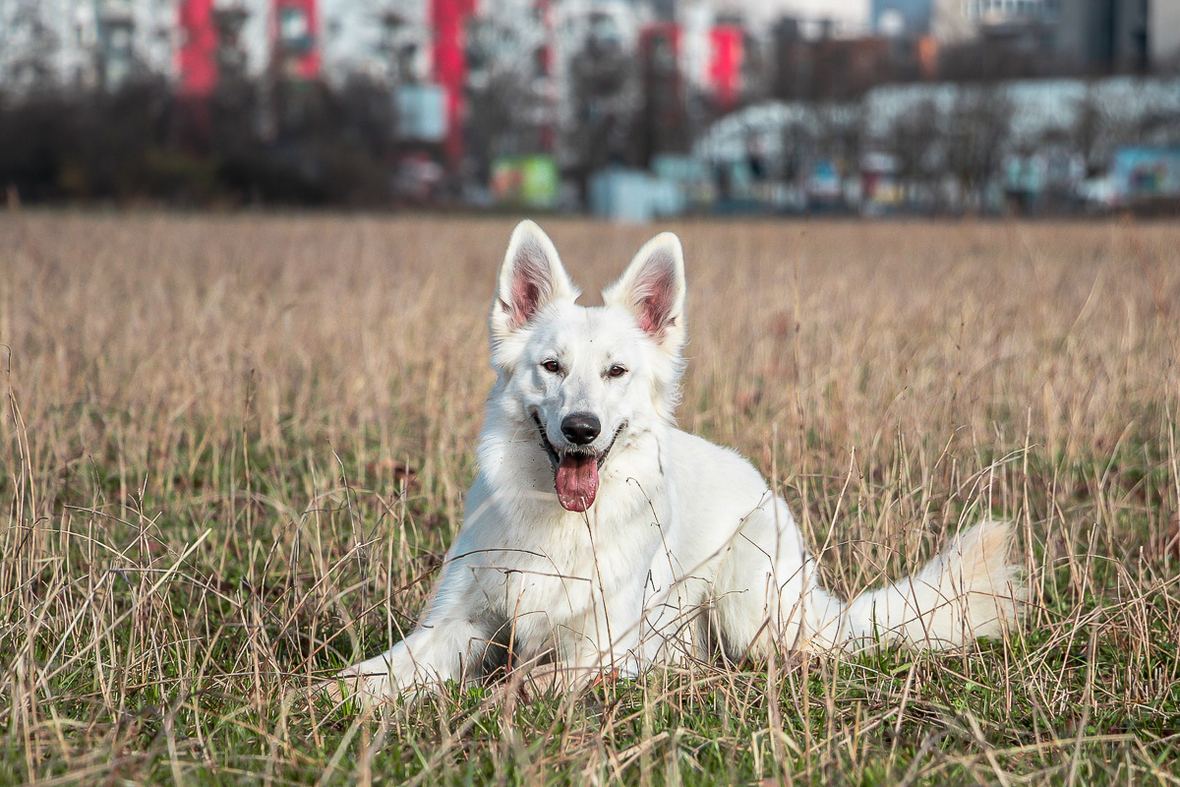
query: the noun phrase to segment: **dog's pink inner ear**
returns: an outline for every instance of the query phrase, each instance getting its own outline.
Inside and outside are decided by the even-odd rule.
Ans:
[[[539,288],[534,282],[517,277],[513,281],[512,304],[512,320],[515,327],[521,327],[529,321],[539,308],[541,295]]]
[[[675,267],[672,258],[658,253],[648,260],[635,282],[633,302],[636,304],[639,327],[650,336],[658,340],[662,339],[666,329],[675,323],[676,292]]]
[[[521,328],[534,317],[552,291],[551,271],[542,251],[531,246],[523,246],[517,254],[513,268],[510,297],[510,311],[513,328]]]

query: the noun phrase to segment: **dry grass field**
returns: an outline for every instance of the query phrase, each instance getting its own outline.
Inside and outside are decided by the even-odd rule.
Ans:
[[[510,219],[39,214],[0,214],[0,341],[4,416],[0,424],[0,708],[0,783],[453,783],[1177,785],[1180,781],[1180,583],[1176,520],[1180,504],[1180,227],[1174,224],[874,223],[690,223],[674,226],[685,242],[690,282],[688,367],[680,424],[749,455],[790,503],[823,561],[827,585],[846,594],[908,570],[957,529],[990,514],[1016,521],[1034,600],[1022,631],[962,654],[916,655],[905,651],[663,671],[566,697],[506,695],[495,686],[451,693],[413,707],[339,708],[308,688],[345,664],[383,649],[419,611],[441,553],[459,525],[487,388],[485,316]],[[554,219],[545,223],[575,278],[591,293],[610,281],[653,230]]]

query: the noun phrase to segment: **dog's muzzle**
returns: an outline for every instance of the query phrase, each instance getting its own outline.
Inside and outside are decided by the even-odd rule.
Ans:
[[[575,449],[559,451],[548,438],[546,429],[539,416],[534,412],[533,417],[543,446],[554,469],[554,482],[559,501],[564,509],[575,512],[585,512],[593,503],[597,494],[599,482],[599,470],[628,422],[623,422],[616,430],[610,442],[604,450],[597,451],[581,446]],[[598,434],[598,419],[594,418],[593,430],[587,420],[570,426],[578,441],[592,442]],[[563,432],[571,419],[563,419]],[[594,431],[594,437],[587,439],[589,431]],[[582,414],[581,419],[588,418]]]

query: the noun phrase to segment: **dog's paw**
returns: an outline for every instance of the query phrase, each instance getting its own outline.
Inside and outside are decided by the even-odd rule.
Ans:
[[[382,669],[372,668],[365,662],[351,667],[343,671],[330,680],[324,688],[324,693],[337,703],[353,700],[363,705],[370,705],[396,698],[399,692],[392,679],[387,665],[382,663]]]

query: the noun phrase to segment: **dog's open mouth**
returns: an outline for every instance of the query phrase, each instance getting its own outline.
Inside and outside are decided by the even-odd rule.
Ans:
[[[598,490],[600,468],[627,423],[623,422],[616,430],[609,445],[600,452],[589,450],[559,452],[548,439],[545,428],[538,415],[534,413],[533,417],[543,445],[554,469],[556,491],[562,508],[574,512],[584,512],[593,504]]]

